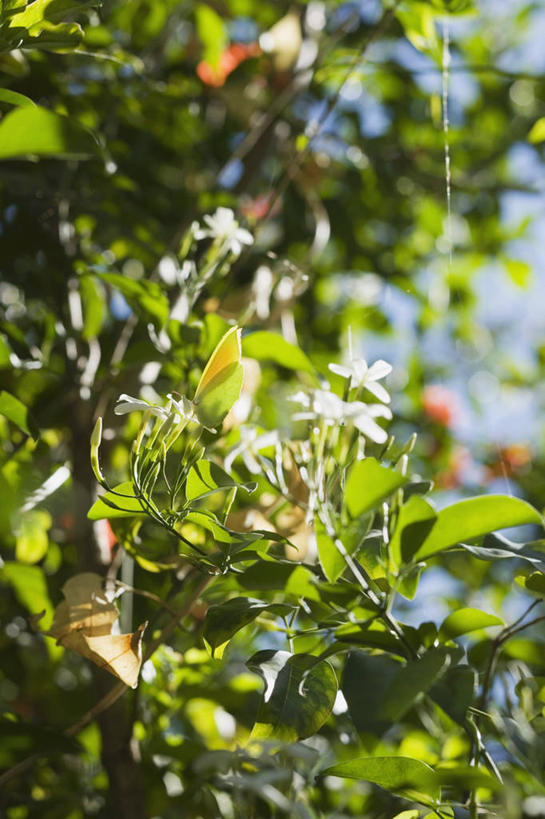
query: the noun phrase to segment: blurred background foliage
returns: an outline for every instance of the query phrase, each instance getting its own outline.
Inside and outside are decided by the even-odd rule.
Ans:
[[[276,0],[107,0],[101,5],[76,1],[0,2],[0,305],[1,387],[22,405],[1,394],[0,434],[4,442],[0,512],[3,552],[0,648],[0,695],[4,709],[29,724],[69,725],[110,685],[80,661],[31,633],[28,613],[54,608],[65,580],[78,569],[95,569],[109,560],[115,539],[110,527],[92,527],[86,516],[95,491],[87,451],[95,415],[107,415],[106,458],[121,481],[137,422],[114,435],[112,408],[117,395],[144,387],[163,395],[181,382],[192,384],[226,326],[216,318],[235,319],[247,329],[274,329],[301,346],[321,372],[346,350],[349,327],[356,354],[393,363],[394,430],[402,441],[417,430],[416,469],[425,479],[435,478],[439,502],[480,490],[520,495],[542,509],[545,495],[543,444],[543,276],[545,97],[545,10],[540,2],[517,0],[467,2],[370,0],[283,3]],[[122,741],[107,721],[127,720],[127,704],[81,732],[77,754],[54,734],[4,729],[0,761],[5,768],[36,748],[47,748],[54,761],[40,760],[28,791],[20,781],[5,799],[9,818],[114,815],[116,799],[125,799],[127,816],[393,816],[404,808],[400,800],[366,784],[312,779],[318,757],[331,745],[351,743],[355,730],[343,710],[313,740],[252,761],[234,747],[252,727],[260,685],[243,661],[255,648],[251,626],[236,637],[226,663],[210,659],[190,631],[158,652],[130,709],[147,803],[134,814],[135,782],[124,770],[109,768],[103,745]],[[508,645],[504,699],[494,717],[518,765],[498,816],[545,816],[543,721],[544,640],[531,632]],[[524,569],[514,561],[483,562],[464,552],[445,556],[424,577],[426,618],[438,622],[458,605],[481,605],[514,620],[528,604],[528,594],[512,579]],[[184,274],[176,256],[190,223],[221,206],[231,207],[256,238],[225,277],[206,283],[187,324],[183,306],[161,335]],[[467,758],[469,740],[446,718],[441,734],[426,732],[417,718],[389,747],[431,763]],[[264,366],[256,396],[263,428],[283,427],[288,370]],[[137,585],[163,596],[166,580],[137,569]],[[39,505],[28,498],[51,478],[58,490]],[[150,600],[135,597],[135,623],[150,617]],[[418,624],[423,615],[403,603],[399,615]],[[445,141],[450,155],[450,219],[448,214]],[[100,542],[101,560],[84,548],[91,536]],[[485,638],[475,642],[476,664],[486,648]]]

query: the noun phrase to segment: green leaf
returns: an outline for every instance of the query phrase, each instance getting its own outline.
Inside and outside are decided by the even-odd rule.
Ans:
[[[339,763],[322,771],[322,775],[335,776],[362,780],[373,783],[388,791],[396,793],[400,792],[415,791],[426,794],[434,800],[440,796],[440,784],[435,772],[429,765],[416,759],[400,756],[390,756],[388,757],[361,757]]]
[[[87,517],[91,520],[110,519],[131,517],[145,513],[145,509],[135,494],[133,485],[131,481],[126,481],[114,487],[112,491],[107,492],[98,498],[89,511]]]
[[[461,608],[447,616],[440,627],[439,634],[441,638],[454,638],[473,631],[492,626],[503,626],[504,622],[498,617],[474,608]]]
[[[429,696],[456,722],[463,724],[466,718],[468,709],[473,703],[475,695],[477,682],[477,672],[468,666],[459,665],[453,668],[449,668],[443,676],[429,691]]]
[[[259,740],[276,739],[288,742],[293,742],[311,736],[317,732],[330,715],[334,704],[337,692],[337,681],[332,666],[325,660],[317,661],[316,657],[306,654],[294,654],[284,651],[265,650],[257,653],[247,663],[249,668],[262,676],[265,682],[265,690],[254,727],[250,738]]]
[[[424,559],[460,542],[475,538],[496,530],[526,524],[542,524],[542,517],[530,504],[516,497],[500,495],[485,495],[461,501],[442,510],[438,513],[436,522],[414,556],[416,560]]]
[[[253,482],[242,484],[238,483],[220,467],[214,463],[205,459],[201,459],[190,469],[186,483],[185,492],[187,501],[190,501],[206,497],[218,491],[235,487],[244,489],[248,492],[254,491],[257,485]]]
[[[13,91],[10,89],[0,88],[0,102],[3,102],[20,107],[31,106],[35,107],[36,105],[32,99],[18,92]]]
[[[66,159],[88,159],[98,154],[98,144],[92,134],[70,119],[38,106],[20,107],[6,115],[0,123],[0,159],[18,159],[36,156]]]
[[[41,560],[47,552],[49,544],[48,531],[51,527],[52,523],[51,515],[45,510],[32,509],[21,514],[20,520],[15,530],[16,538],[16,545],[15,552],[17,560],[23,563],[32,564]]]
[[[226,47],[228,42],[228,38],[224,22],[220,16],[209,6],[202,3],[198,3],[195,8],[196,25],[198,34],[204,48],[203,58],[215,69],[217,66],[220,55]]]
[[[342,687],[353,722],[359,732],[370,732],[380,736],[394,723],[399,721],[422,693],[426,693],[446,670],[450,662],[450,656],[444,648],[430,650],[419,659],[402,665],[389,657],[376,655],[371,656],[358,651],[351,652],[344,669]]]
[[[38,439],[39,435],[38,427],[32,415],[26,406],[18,399],[10,393],[4,390],[0,392],[0,414],[2,414],[29,436],[36,440]]]
[[[504,258],[503,263],[512,281],[520,288],[527,288],[530,280],[530,276],[532,268],[527,262],[515,259]]]
[[[258,331],[245,336],[242,341],[242,350],[244,356],[263,361],[271,361],[288,369],[314,374],[315,370],[309,359],[299,347],[287,341],[278,334],[266,331]]]
[[[345,492],[346,504],[351,517],[356,518],[364,513],[377,507],[379,503],[385,499],[397,489],[407,483],[408,479],[399,472],[380,465],[376,459],[369,457],[355,463],[351,470],[346,483]]]
[[[0,571],[3,578],[13,586],[16,596],[32,615],[45,610],[45,622],[49,621],[53,614],[53,607],[49,598],[44,571],[40,567],[13,562],[6,562]]]
[[[456,787],[460,790],[465,791],[476,788],[485,788],[493,790],[499,790],[503,789],[503,784],[496,778],[491,775],[486,769],[464,764],[444,764],[438,767],[434,770],[441,786],[451,788]]]
[[[335,582],[346,568],[346,563],[344,558],[336,547],[333,539],[329,536],[320,520],[315,515],[315,530],[318,553],[323,570],[326,577],[330,582]]]
[[[163,327],[169,315],[169,304],[168,299],[159,284],[146,279],[136,280],[118,273],[99,273],[98,275],[102,280],[118,289],[140,318],[146,321],[151,318],[157,327]]]
[[[83,310],[83,323],[82,336],[84,340],[88,341],[98,336],[108,315],[106,299],[105,300],[104,286],[93,276],[85,275],[80,277],[79,282],[79,286]]]
[[[266,611],[282,616],[287,616],[294,608],[287,604],[269,604],[253,598],[243,597],[237,597],[220,604],[211,605],[207,612],[203,632],[205,643],[210,647],[212,655],[221,658],[224,647],[236,632],[251,622],[258,616]]]
[[[409,41],[417,50],[426,52],[438,60],[442,51],[435,23],[434,12],[427,2],[412,2],[408,4],[403,4],[396,9],[396,16],[403,27],[405,35]]]
[[[545,141],[545,117],[541,117],[535,122],[530,131],[527,138],[530,143],[536,144]]]
[[[432,528],[436,520],[437,514],[434,508],[424,499],[418,495],[413,495],[400,509],[396,526],[389,545],[389,553],[393,567],[397,569],[404,564],[409,563]]]

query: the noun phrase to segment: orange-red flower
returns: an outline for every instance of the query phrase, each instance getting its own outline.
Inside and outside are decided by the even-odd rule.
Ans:
[[[226,48],[220,55],[216,67],[212,66],[208,61],[203,60],[197,66],[196,72],[201,81],[207,85],[215,87],[219,87],[223,85],[230,74],[244,61],[249,58],[259,55],[262,51],[257,43],[247,44],[233,43]]]

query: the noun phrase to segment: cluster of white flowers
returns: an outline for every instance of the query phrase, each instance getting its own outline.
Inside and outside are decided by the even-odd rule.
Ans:
[[[204,221],[208,227],[203,228],[199,226],[194,229],[194,237],[198,240],[206,238],[211,238],[221,243],[223,249],[229,251],[236,256],[240,255],[244,245],[249,246],[253,244],[253,237],[249,231],[240,227],[232,210],[224,207],[218,207],[214,215],[204,215]]]
[[[305,420],[322,421],[329,425],[334,425],[351,423],[368,438],[380,444],[387,440],[387,432],[379,426],[374,419],[381,417],[391,419],[392,415],[391,410],[382,404],[366,404],[360,401],[348,402],[344,401],[334,393],[328,390],[315,390],[310,393],[300,392],[291,397],[291,400],[302,405],[304,410],[293,415],[294,420]]]

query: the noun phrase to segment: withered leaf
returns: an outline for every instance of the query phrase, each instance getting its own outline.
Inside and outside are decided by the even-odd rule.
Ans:
[[[51,626],[47,634],[55,638],[57,643],[78,653],[113,674],[130,687],[136,688],[142,660],[142,639],[147,623],[141,624],[133,634],[120,634],[115,632],[118,618],[118,611],[115,605],[108,600],[103,588],[103,579],[96,573],[81,573],[68,580],[64,585],[62,590],[65,598],[56,608]]]

